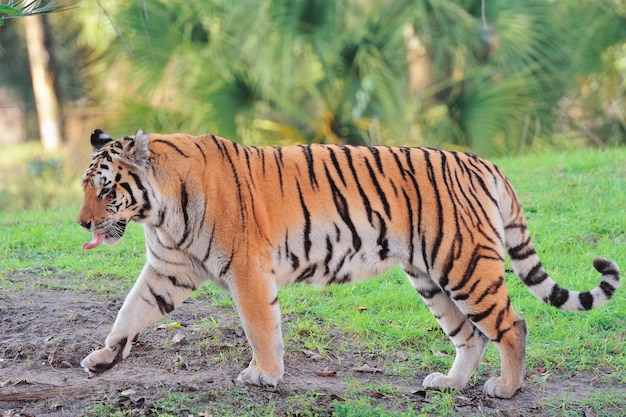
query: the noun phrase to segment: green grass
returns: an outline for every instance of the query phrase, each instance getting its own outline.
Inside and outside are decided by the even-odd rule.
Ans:
[[[551,152],[496,161],[513,182],[524,206],[531,234],[540,257],[555,280],[569,289],[586,290],[598,284],[600,277],[590,264],[596,255],[613,259],[626,271],[626,148],[605,150],[590,150],[561,153]],[[397,268],[385,276],[353,285],[321,288],[294,286],[281,290],[280,297],[284,320],[283,328],[287,350],[311,349],[327,355],[335,333],[342,332],[350,342],[339,347],[348,351],[367,351],[390,357],[401,350],[409,360],[385,363],[386,371],[406,377],[436,369],[446,370],[452,362],[454,351],[430,314]],[[143,232],[139,225],[130,225],[123,241],[115,247],[84,252],[80,245],[91,238],[75,223],[79,195],[71,207],[37,211],[26,210],[0,213],[0,288],[32,291],[41,285],[122,295],[131,287],[143,264],[144,256]],[[600,309],[580,314],[566,313],[550,307],[533,297],[515,276],[508,274],[507,281],[515,309],[528,321],[527,369],[542,369],[563,378],[583,372],[593,372],[618,384],[626,384],[626,291],[621,287],[610,304]],[[546,402],[547,415],[576,415],[577,407],[592,408],[601,416],[626,406],[626,398],[607,395],[583,401]],[[386,412],[363,395],[367,388],[355,387],[349,402],[338,402],[334,406],[336,416],[386,416]],[[438,393],[438,399],[409,415],[445,415],[453,410],[454,394]],[[194,294],[218,306],[232,307],[230,296],[208,283]],[[475,377],[482,379],[500,368],[496,350],[491,346]],[[166,416],[169,410],[184,407],[185,398],[172,397],[157,405]],[[303,394],[294,394],[294,410],[312,400]],[[20,277],[36,271],[38,279],[26,281]],[[248,415],[258,415],[260,409],[251,407]]]

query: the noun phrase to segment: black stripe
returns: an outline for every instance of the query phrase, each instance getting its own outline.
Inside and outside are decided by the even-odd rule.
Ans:
[[[555,284],[552,289],[551,293],[548,298],[549,303],[554,306],[558,308],[568,301],[570,293],[569,291]]]
[[[485,310],[481,312],[474,314],[468,314],[467,316],[471,321],[475,322],[479,322],[490,315],[496,306],[496,304],[493,304]]]
[[[284,186],[282,174],[283,161],[282,156],[282,149],[279,147],[274,147],[274,158],[276,163],[277,171],[279,179],[279,183],[281,192],[284,196]]]
[[[207,160],[206,155],[204,151],[200,145],[196,142],[195,141],[193,142],[196,147],[202,156],[203,159],[205,164],[207,163]]]
[[[261,148],[252,145],[252,149],[256,150],[258,159],[260,156],[261,161],[262,171],[263,178],[266,174],[266,171],[265,150]]]
[[[384,211],[388,218],[391,218],[390,213],[390,206],[387,199],[385,194],[380,185],[377,179],[369,160],[365,157],[365,164],[367,168],[372,182],[376,190],[383,205]]]
[[[149,196],[148,190],[143,186],[142,181],[140,176],[131,172],[128,173],[133,179],[137,188],[142,192],[143,200],[143,205],[139,213],[139,218],[144,218],[147,216],[146,212],[150,211],[152,207]]]
[[[383,167],[379,149],[375,147],[368,147],[367,149],[371,152],[374,157],[376,164],[377,167],[380,173],[384,175]]]
[[[340,167],[338,160],[334,151],[335,148],[333,147],[328,146],[327,149],[329,152],[332,164],[340,179],[343,185],[346,186],[346,181],[344,177],[342,169]]]
[[[601,258],[596,258],[593,262],[594,267],[597,271],[602,273],[604,275],[614,275],[615,279],[619,281],[619,271],[613,267],[613,263],[611,261]]]
[[[151,142],[153,143],[162,143],[170,147],[176,151],[177,153],[186,158],[190,157],[186,154],[172,142],[162,139],[156,139]]]
[[[317,265],[316,264],[312,264],[302,271],[302,273],[296,278],[295,282],[299,283],[303,282],[312,277],[315,273],[317,269]]]
[[[459,293],[455,295],[454,295],[453,299],[456,300],[460,301],[468,299],[471,294],[473,293],[480,282],[479,278],[478,280],[477,280],[473,283],[468,291],[463,293]],[[471,303],[475,304],[477,304],[480,302],[476,300]]]
[[[300,263],[299,259],[294,253],[290,253],[290,257],[291,265],[294,271],[299,268]]]
[[[309,260],[309,256],[312,244],[311,239],[311,218],[309,210],[304,201],[300,185],[298,181],[296,181],[297,188],[303,214],[305,222],[303,234],[305,255],[306,260]]]
[[[324,166],[325,172],[330,186],[334,204],[338,213],[351,232],[353,247],[357,253],[360,250],[362,243],[361,239],[351,219],[346,199],[340,192],[336,186],[326,166]]]
[[[436,175],[434,171],[434,167],[430,159],[430,153],[426,150],[422,150],[424,153],[424,159],[426,164],[428,180],[431,184],[433,192],[435,196],[435,200],[437,207],[437,229],[431,232],[435,234],[435,241],[432,247],[429,251],[430,253],[430,265],[434,265],[435,259],[437,255],[443,239],[443,225],[444,221],[443,216],[443,209],[440,192],[437,184]],[[443,284],[442,287],[446,288]]]
[[[505,307],[501,310],[498,313],[495,323],[495,328],[498,329],[498,334],[495,341],[498,342],[501,340],[502,336],[507,331],[511,329],[509,328],[502,330],[501,327],[502,323],[507,312],[510,310],[511,304],[510,298],[507,295],[507,303]]]
[[[325,270],[325,275],[328,275],[330,272],[330,268],[329,263],[331,262],[333,255],[334,252],[332,243],[329,235],[326,235],[326,255],[324,260]]]
[[[462,278],[455,286],[450,289],[450,291],[457,291],[461,289],[471,280],[478,265],[478,262],[484,259],[495,260],[501,260],[501,257],[491,248],[479,245],[474,248],[469,265],[466,269]],[[493,256],[489,256],[480,254],[482,252],[492,252],[495,254]]]
[[[174,276],[169,276],[167,277],[174,286],[183,288],[188,289],[194,291],[196,288],[194,284],[192,282],[191,284],[180,281]]]
[[[332,275],[330,281],[329,279],[328,284],[331,284],[337,282],[337,275],[341,269],[349,255],[351,254],[351,250],[348,250],[340,259],[336,266],[335,267],[331,275]]]
[[[131,187],[129,183],[123,182],[125,183],[119,183],[120,186],[126,190],[131,199],[131,202],[129,206],[126,207],[129,207],[134,206],[137,202],[137,201],[134,195]]]
[[[537,285],[549,278],[548,274],[544,271],[541,262],[537,262],[533,268],[529,272],[523,280],[526,285],[530,286]]]
[[[452,338],[456,336],[461,330],[466,322],[467,321],[461,321],[461,322],[458,327],[451,331],[448,335],[449,338]]]
[[[402,176],[403,180],[404,178],[405,180],[406,174],[404,167],[403,167],[399,157],[395,151],[395,148],[387,147],[389,148],[387,148],[392,155],[397,166],[398,170]]]
[[[369,223],[372,223],[372,210],[371,205],[368,198],[366,194],[361,186],[361,182],[358,177],[357,172],[354,166],[351,153],[351,147],[345,146],[340,147],[344,152],[351,172],[359,193],[363,202],[367,215]]]
[[[514,247],[508,249],[508,254],[512,260],[523,260],[537,253],[532,245],[530,235],[525,241]]]
[[[224,156],[224,150],[221,143],[216,137],[216,136],[212,134],[210,135],[219,152],[222,157]]]
[[[177,243],[177,247],[180,247],[186,240],[189,236],[190,232],[189,215],[188,210],[189,196],[186,187],[185,182],[181,180],[181,192],[180,190],[181,195],[180,197],[182,214],[183,216],[184,227],[183,234],[181,238]]]
[[[389,253],[389,243],[386,237],[387,231],[387,226],[379,212],[375,212],[379,220],[379,235],[377,239],[377,245],[380,246],[379,254],[380,260],[385,260]]]
[[[156,293],[153,288],[149,285],[148,286],[148,287],[152,295],[155,299],[159,308],[160,312],[163,314],[167,314],[174,310],[174,307],[172,303],[167,301],[164,297]]]
[[[212,227],[210,235],[209,242],[206,253],[201,262],[204,264],[209,258],[211,254],[212,248],[213,243],[215,235],[216,223],[214,222],[212,226]]]
[[[422,297],[425,299],[431,299],[442,292],[441,288],[435,287],[430,287],[432,288],[424,289],[418,289],[417,291],[420,295]]]
[[[298,145],[303,151],[307,164],[309,180],[310,180],[313,190],[319,189],[319,185],[315,173],[313,159],[312,150],[310,145]]]
[[[606,281],[602,281],[599,286],[607,298],[610,299],[613,295],[616,289],[616,288]]]
[[[410,200],[404,188],[402,190],[405,200],[406,207],[408,215],[409,242],[409,260],[410,264],[413,264],[414,258],[414,252],[415,248],[414,241],[415,229],[414,225],[413,210]]]
[[[253,187],[254,185],[254,177],[250,160],[250,151],[248,147],[243,146],[244,153],[250,181]]]
[[[594,297],[592,296],[590,292],[581,292],[579,295],[579,299],[580,303],[584,310],[590,310],[593,306]]]
[[[242,188],[237,169],[233,161],[229,152],[225,152],[228,161],[232,171],[233,177],[237,191],[238,198],[239,204],[239,208],[242,225],[245,229],[245,221],[246,217],[245,210],[245,204],[244,202]]]
[[[239,151],[240,145],[236,142],[232,141],[228,141],[234,149],[237,156],[239,156]]]
[[[411,148],[403,147],[404,148],[400,148],[401,152],[405,154],[406,163],[407,163],[410,172],[414,174],[415,173],[415,169],[412,162],[411,156],[411,152],[412,148]],[[428,151],[422,148],[422,152],[426,152]],[[414,149],[420,149],[418,148],[413,148]]]
[[[229,259],[225,265],[224,265],[220,271],[219,276],[220,278],[224,276],[229,270],[231,266],[231,264],[235,254],[235,253],[233,250]]]
[[[487,295],[495,295],[504,284],[504,279],[501,275],[498,280],[492,284],[485,290],[483,292],[474,302],[476,304],[480,303]]]

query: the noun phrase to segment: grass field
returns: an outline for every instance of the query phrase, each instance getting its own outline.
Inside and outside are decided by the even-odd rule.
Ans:
[[[590,150],[562,153],[553,152],[506,159],[496,161],[513,182],[524,206],[531,234],[540,257],[553,278],[567,289],[586,290],[598,284],[600,277],[590,263],[595,256],[611,258],[626,271],[626,148],[602,151]],[[348,351],[374,352],[377,356],[392,358],[402,352],[403,360],[384,361],[384,373],[404,378],[420,375],[414,385],[419,386],[422,377],[433,370],[446,371],[454,358],[454,349],[399,270],[393,270],[385,276],[353,285],[316,288],[298,285],[282,289],[280,297],[284,319],[283,330],[287,351],[312,351],[326,357],[341,357],[342,349]],[[141,226],[129,225],[125,238],[116,247],[84,252],[80,245],[91,238],[74,223],[79,201],[72,207],[42,211],[18,211],[0,214],[0,290],[21,292],[23,297],[36,297],[39,286],[49,290],[85,292],[100,300],[123,296],[132,285],[143,264],[144,244]],[[515,309],[527,320],[529,328],[527,355],[528,384],[545,384],[547,380],[566,380],[582,374],[593,375],[610,385],[620,387],[626,385],[626,290],[620,288],[609,306],[581,314],[564,313],[535,299],[514,275],[508,274],[507,281]],[[419,408],[406,406],[394,386],[385,381],[374,387],[363,387],[346,379],[348,389],[322,409],[310,393],[297,392],[270,403],[241,405],[240,391],[235,388],[223,390],[219,409],[214,409],[202,395],[171,393],[152,400],[152,415],[210,415],[335,415],[339,416],[402,415],[437,415],[462,414],[463,392],[429,393],[431,400]],[[590,415],[619,416],[626,407],[626,395],[622,391],[595,395],[582,400],[546,396],[539,410],[521,410],[519,415]],[[216,308],[233,310],[230,296],[208,283],[192,296]],[[488,351],[472,382],[480,384],[500,368],[496,349],[492,346]],[[132,415],[132,409],[112,401],[87,405],[87,415]],[[371,392],[397,400],[377,403]],[[19,275],[38,276],[34,281],[15,279]],[[0,384],[3,369],[0,362]],[[207,320],[202,326],[212,326]]]

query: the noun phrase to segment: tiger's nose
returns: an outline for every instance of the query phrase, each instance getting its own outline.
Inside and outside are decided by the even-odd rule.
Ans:
[[[88,220],[84,221],[79,219],[78,222],[84,229],[89,230],[90,230],[92,224],[91,220]]]

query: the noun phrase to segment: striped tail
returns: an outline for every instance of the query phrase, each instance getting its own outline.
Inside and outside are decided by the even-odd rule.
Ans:
[[[599,285],[590,291],[579,292],[567,290],[556,283],[546,272],[536,253],[524,222],[519,223],[519,219],[514,225],[506,228],[506,239],[508,252],[515,272],[529,288],[533,295],[547,303],[562,310],[571,311],[589,310],[606,304],[612,297],[619,285],[619,269],[616,263],[603,258],[596,258],[593,262],[595,269],[602,274],[602,279]],[[517,242],[512,245],[511,242]]]

